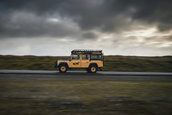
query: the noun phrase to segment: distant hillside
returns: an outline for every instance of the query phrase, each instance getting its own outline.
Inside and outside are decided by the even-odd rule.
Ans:
[[[155,57],[151,57],[133,56],[105,56],[105,64],[103,70],[106,71],[138,71],[163,72],[172,72],[172,56]],[[62,57],[56,56],[14,56],[8,55],[6,56],[0,55],[0,69],[6,69],[25,70],[57,70],[54,67],[55,60],[63,58],[69,58],[66,56]]]

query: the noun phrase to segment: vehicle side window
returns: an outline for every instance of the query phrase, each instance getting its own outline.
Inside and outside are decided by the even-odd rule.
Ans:
[[[101,60],[101,55],[91,55],[91,60]]]
[[[82,55],[82,60],[88,60],[88,55]]]
[[[72,59],[80,59],[79,55],[72,55]]]

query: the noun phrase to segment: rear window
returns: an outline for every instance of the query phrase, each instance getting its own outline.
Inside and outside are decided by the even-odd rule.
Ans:
[[[91,55],[91,60],[101,60],[101,55]]]

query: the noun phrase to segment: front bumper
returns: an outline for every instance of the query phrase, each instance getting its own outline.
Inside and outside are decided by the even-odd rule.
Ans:
[[[102,71],[102,67],[99,67],[98,70]]]

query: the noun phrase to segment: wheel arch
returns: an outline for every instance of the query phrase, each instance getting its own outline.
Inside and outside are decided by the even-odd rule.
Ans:
[[[64,65],[68,66],[66,67],[69,68],[68,64],[65,62],[61,62],[60,61],[59,66]]]
[[[97,63],[91,63],[90,62],[89,67],[92,66],[96,66],[98,69],[98,67]]]

